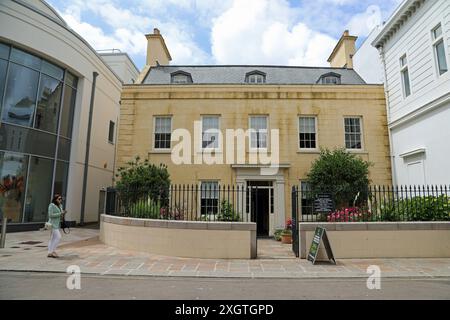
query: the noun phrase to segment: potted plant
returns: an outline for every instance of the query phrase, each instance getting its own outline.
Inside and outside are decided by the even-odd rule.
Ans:
[[[286,223],[285,229],[282,231],[281,235],[281,239],[283,244],[291,244],[292,242],[292,220],[290,219],[288,219]]]

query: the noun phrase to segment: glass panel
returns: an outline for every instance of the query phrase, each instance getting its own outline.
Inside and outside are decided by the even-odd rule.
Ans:
[[[55,153],[56,143],[56,136],[43,132],[30,129],[2,123],[0,127],[0,149],[5,150],[36,155],[53,158]]]
[[[219,126],[219,117],[215,116],[208,116],[202,118],[202,147],[205,148],[217,148],[219,147],[218,142],[219,144],[219,132],[218,134]]]
[[[58,150],[58,159],[69,161],[70,159],[70,149],[71,145],[70,140],[60,137],[59,141]]]
[[[28,157],[26,156],[8,152],[0,152],[0,218],[3,218],[3,214],[7,216],[9,221],[16,223],[22,221],[22,216],[25,193],[25,187]]]
[[[71,138],[72,133],[73,117],[75,106],[76,99],[76,95],[77,91],[66,85],[64,92],[63,105],[62,109],[60,129],[59,131],[61,135],[66,137]]]
[[[1,114],[2,106],[3,96],[5,84],[7,67],[8,62],[4,60],[0,60],[0,112]]]
[[[63,196],[63,203],[64,201],[67,193],[67,182],[68,178],[69,164],[61,161],[57,161],[55,176],[54,187],[54,191],[55,195],[57,193]],[[63,205],[63,207],[65,207],[64,202]]]
[[[445,42],[441,41],[435,46],[436,50],[437,58],[438,62],[438,66],[440,75],[441,75],[447,72],[448,70],[445,50],[444,43]]]
[[[404,56],[400,59],[401,65],[402,67],[406,65],[407,63],[407,58],[408,57]]]
[[[0,58],[6,59],[10,59],[9,58],[10,47],[4,44],[0,43]]]
[[[78,78],[70,73],[68,72],[67,71],[66,79],[65,83],[76,89],[77,87],[78,82]]]
[[[434,35],[434,39],[438,39],[442,34],[442,28],[440,24],[438,27],[434,29],[433,33]]]
[[[201,215],[205,215],[216,214],[218,213],[218,207],[219,187],[218,182],[201,182]]]
[[[35,123],[33,127],[43,130],[55,133],[57,128],[61,97],[62,89],[62,83],[59,81],[51,77],[42,74],[39,87],[39,98],[37,106]]]
[[[53,173],[53,160],[35,157],[31,157],[29,165],[30,166],[25,204],[25,211],[24,222],[43,222],[47,220],[48,210],[48,206],[51,200],[52,179]]]
[[[21,64],[35,69],[40,70],[41,66],[41,59],[35,56],[18,49],[14,48],[13,48],[11,53],[11,57],[10,60]]]
[[[8,76],[5,95],[5,103],[2,112],[2,121],[29,127],[33,125],[33,116],[35,107],[39,73],[28,68],[11,63]]]
[[[168,149],[170,148],[171,132],[171,118],[163,117],[157,117],[155,120],[155,149]]]
[[[110,122],[109,126],[108,141],[112,143],[114,142],[114,133],[115,123],[111,121]]]
[[[409,73],[407,68],[406,70],[402,71],[403,80],[404,88],[404,93],[406,97],[407,97],[411,94],[409,78]]]
[[[64,74],[64,70],[61,68],[44,60],[42,62],[42,66],[41,71],[46,74],[51,76],[59,80],[63,80]]]

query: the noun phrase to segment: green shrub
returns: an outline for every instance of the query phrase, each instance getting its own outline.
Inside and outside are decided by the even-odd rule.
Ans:
[[[217,217],[217,220],[220,221],[236,222],[240,221],[240,219],[239,214],[236,213],[231,203],[225,200],[223,200],[220,207],[220,211]]]
[[[381,203],[380,214],[383,221],[450,221],[450,197],[446,195],[441,195],[439,196],[435,196],[415,197],[407,199],[392,200]]]
[[[159,202],[156,202],[150,198],[145,199],[147,200],[137,200],[133,203],[130,203],[130,205],[125,207],[125,211],[126,215],[133,218],[156,219],[160,218],[161,207]]]
[[[116,182],[116,187],[120,194],[121,199],[124,204],[129,206],[140,201],[140,199],[150,197],[150,199],[156,202],[159,201],[164,206],[168,205],[170,182],[169,174],[166,166],[162,164],[158,166],[151,164],[148,160],[140,161],[140,157],[136,157],[135,160],[128,162],[126,167],[120,167],[116,176],[120,179]]]
[[[371,164],[363,160],[355,155],[348,152],[344,149],[336,149],[332,151],[326,149],[322,149],[319,158],[313,162],[311,169],[307,177],[311,190],[313,194],[322,193],[331,193],[337,209],[343,207],[352,206],[360,204],[367,199],[367,193],[369,182],[368,174]]]

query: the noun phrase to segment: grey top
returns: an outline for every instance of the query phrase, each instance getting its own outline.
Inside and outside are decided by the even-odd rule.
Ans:
[[[192,66],[179,66],[173,65],[171,66],[160,66],[152,67],[146,77],[142,84],[171,84],[171,74],[178,72],[185,74],[190,75],[193,84],[248,84],[246,81],[248,73],[257,72],[265,75],[265,84],[285,85],[294,84],[322,84],[321,78],[330,73],[340,78],[340,84],[347,85],[362,85],[367,83],[352,69],[340,68],[312,67],[271,66],[224,65],[208,66],[204,65]]]

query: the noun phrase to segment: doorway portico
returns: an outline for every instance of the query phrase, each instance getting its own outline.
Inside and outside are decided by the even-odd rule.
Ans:
[[[284,228],[286,219],[285,204],[286,200],[285,195],[285,171],[291,166],[287,164],[279,165],[278,173],[269,175],[264,174],[264,168],[268,168],[268,166],[243,164],[244,165],[231,165],[235,173],[236,185],[242,188],[258,188],[258,194],[246,195],[248,201],[256,201],[258,205],[254,206],[248,205],[247,210],[256,212],[250,212],[252,218],[259,218],[258,229],[258,236],[273,236],[275,230]],[[268,225],[266,229],[266,221]]]

